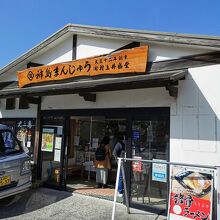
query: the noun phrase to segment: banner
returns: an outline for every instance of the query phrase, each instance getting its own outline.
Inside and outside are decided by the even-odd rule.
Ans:
[[[168,216],[168,220],[192,220],[190,219],[199,220],[212,220],[212,207],[213,185],[213,170],[206,169],[192,168],[185,167],[179,166],[174,166],[172,170],[172,176],[170,187],[170,194]]]

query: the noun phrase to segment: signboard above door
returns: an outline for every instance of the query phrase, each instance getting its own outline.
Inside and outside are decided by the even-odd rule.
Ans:
[[[148,55],[148,46],[142,46],[134,48],[123,50],[111,53],[106,55],[87,58],[72,61],[68,62],[49,65],[31,68],[20,71],[17,72],[17,75],[20,89],[21,88],[31,84],[68,79],[78,77],[91,77],[105,75],[127,74],[130,73],[142,73],[146,72],[147,63]]]

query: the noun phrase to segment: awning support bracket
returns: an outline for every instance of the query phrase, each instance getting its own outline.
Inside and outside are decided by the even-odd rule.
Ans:
[[[86,102],[87,101],[96,102],[96,94],[90,93],[79,93],[79,96],[82,96]]]
[[[169,84],[165,86],[166,90],[168,90],[170,96],[175,97],[173,98],[177,98],[178,94],[178,87],[171,84]]]

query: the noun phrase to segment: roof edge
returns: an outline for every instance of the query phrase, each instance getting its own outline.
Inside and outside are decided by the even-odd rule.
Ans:
[[[210,48],[220,50],[220,37],[205,36],[201,35],[180,34],[172,32],[162,32],[139,30],[128,29],[93,26],[74,24],[68,24],[38,44],[37,45],[8,64],[1,69],[0,70],[0,77],[4,73],[25,60],[48,45],[67,33],[72,32],[78,34],[93,36],[99,36],[115,38],[123,39],[132,40],[143,42],[143,41],[148,42],[156,42],[174,44],[186,45],[197,46],[205,48]]]
[[[127,29],[115,28],[111,28],[95,26],[77,25],[73,24],[69,24],[70,31],[75,32],[79,34],[90,35],[100,35],[104,37],[109,37],[125,39],[130,40],[150,42],[158,42],[162,43],[162,42],[166,43],[187,45],[203,47],[208,48],[206,47],[220,49],[220,37],[214,36],[199,35],[185,34],[181,34],[173,32],[162,32],[139,30]]]
[[[5,72],[9,70],[29,57],[35,53],[39,51],[46,46],[53,42],[57,39],[65,34],[69,31],[69,28],[70,24],[67,24],[62,28],[57,31],[41,42],[26,52],[21,55],[17,58],[9,63],[10,64],[5,65],[1,70],[0,68],[0,76]]]
[[[199,34],[191,34],[172,32],[165,32],[153,31],[138,29],[117,28],[113,27],[106,27],[100,26],[86,25],[74,24],[70,23],[65,26],[69,26],[71,28],[79,28],[96,29],[114,31],[124,32],[135,33],[150,34],[154,35],[179,36],[191,38],[202,39],[207,39],[220,40],[220,36],[201,35]]]

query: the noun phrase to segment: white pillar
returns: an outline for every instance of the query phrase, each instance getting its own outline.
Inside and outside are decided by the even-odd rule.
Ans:
[[[112,213],[112,220],[116,219],[115,218],[116,204],[117,198],[118,188],[119,182],[119,178],[121,167],[122,158],[118,158],[118,163],[117,174],[116,178],[115,191],[113,206]]]

